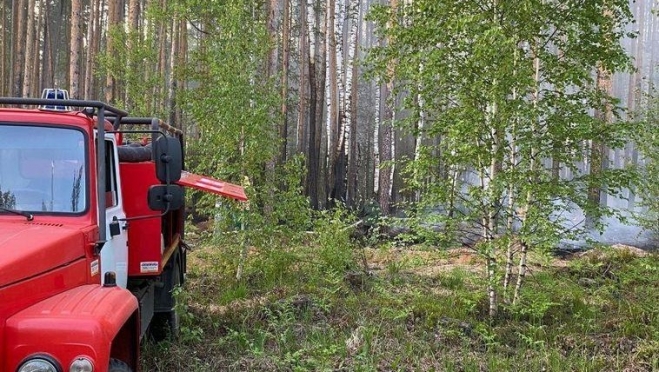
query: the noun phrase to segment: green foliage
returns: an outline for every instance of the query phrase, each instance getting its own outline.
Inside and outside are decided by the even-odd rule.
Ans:
[[[395,275],[399,278],[394,284],[383,268],[370,277],[371,286],[361,290],[347,287],[335,272],[341,265],[314,259],[316,251],[332,248],[328,237],[319,237],[312,244],[288,249],[295,260],[286,264],[286,270],[295,272],[269,287],[259,280],[231,281],[222,270],[209,270],[207,266],[225,260],[224,250],[230,248],[205,247],[193,253],[185,295],[176,294],[189,315],[182,323],[192,325],[187,337],[160,347],[145,345],[143,369],[153,371],[177,370],[181,364],[192,371],[247,370],[442,370],[451,371],[488,369],[495,370],[652,370],[657,367],[656,355],[659,330],[659,311],[655,306],[659,298],[655,284],[659,279],[659,258],[655,255],[638,257],[624,250],[596,250],[581,258],[573,258],[566,268],[563,264],[539,269],[528,282],[523,302],[516,308],[505,309],[503,317],[495,321],[488,319],[481,310],[485,301],[484,282],[476,273],[461,267],[429,276],[414,271],[412,265],[406,265]],[[339,212],[333,216],[334,223],[322,223],[324,234],[340,231],[351,219]],[[255,272],[269,265],[282,264],[276,256],[247,260]],[[234,299],[219,300],[221,293],[243,293]],[[583,278],[599,278],[593,286]]]
[[[8,208],[11,209],[15,208],[16,199],[12,192],[10,191],[2,192],[2,188],[0,186],[0,207]]]
[[[179,286],[173,289],[173,295],[175,299],[175,310],[178,314],[180,323],[180,332],[179,337],[181,342],[198,342],[202,340],[203,334],[203,330],[196,321],[195,316],[192,312],[190,312],[188,307],[189,299],[189,293],[184,290],[184,288]]]
[[[386,45],[374,48],[369,58],[371,73],[386,81],[394,79],[403,101],[401,110],[412,114],[399,122],[399,126],[422,138],[439,138],[439,146],[422,145],[416,160],[406,163],[410,187],[420,191],[422,200],[414,216],[413,226],[439,231],[437,241],[446,245],[457,244],[467,235],[477,235],[488,240],[498,237],[521,239],[530,249],[548,250],[562,239],[579,237],[590,225],[576,225],[563,216],[579,207],[590,217],[595,227],[602,228],[600,217],[615,214],[592,197],[592,189],[616,195],[639,180],[633,170],[606,168],[591,172],[579,170],[577,164],[587,161],[596,164],[590,143],[599,144],[608,149],[621,149],[630,139],[631,123],[619,121],[622,111],[618,101],[608,93],[597,77],[631,69],[631,63],[620,43],[632,18],[627,0],[541,2],[533,1],[502,2],[422,0],[411,3],[376,7],[370,16],[376,23],[380,38],[387,41]],[[556,177],[556,169],[542,160],[550,159],[573,174],[568,180]],[[496,254],[504,244],[496,244],[487,254]],[[421,109],[426,123],[420,128]]]
[[[246,225],[252,230],[267,229],[281,233],[289,228],[295,231],[309,227],[309,206],[300,186],[300,180],[304,179],[302,159],[296,156],[275,169],[275,182],[266,179],[265,165],[278,156],[279,140],[273,126],[282,120],[277,116],[282,99],[275,88],[276,78],[264,79],[267,58],[271,45],[264,22],[264,9],[259,4],[233,0],[211,3],[195,0],[177,0],[162,7],[155,3],[144,10],[145,24],[142,32],[126,31],[123,24],[110,31],[114,49],[112,54],[99,56],[101,77],[108,73],[127,91],[117,102],[127,107],[133,115],[145,115],[169,118],[169,107],[165,107],[170,80],[185,81],[187,89],[178,88],[174,102],[184,113],[184,123],[174,123],[188,134],[186,153],[187,167],[193,171],[249,187],[250,209],[228,203],[216,210],[217,197],[195,194],[191,196],[196,213],[208,216],[220,215],[224,217],[230,231]],[[188,32],[188,54],[184,64],[175,66],[173,72],[168,68],[154,69],[154,61],[160,61],[162,53],[170,52],[171,35],[165,35],[172,20],[185,20],[191,28]],[[264,214],[265,208],[273,211]]]
[[[98,57],[98,68],[95,72],[96,76],[104,79],[109,73],[115,80],[117,85],[125,91],[125,96],[115,97],[116,101],[112,103],[125,108],[134,116],[150,116],[168,118],[167,111],[163,110],[167,92],[167,83],[166,76],[159,74],[155,67],[162,53],[160,39],[166,35],[159,35],[156,25],[171,19],[174,15],[174,9],[170,7],[163,8],[156,4],[151,4],[145,8],[143,17],[149,25],[144,33],[134,30],[126,31],[123,23],[110,28],[107,33],[112,40],[113,50],[111,56],[102,51]],[[170,73],[178,73],[174,71]]]
[[[278,142],[272,129],[272,124],[275,119],[272,115],[279,99],[270,82],[262,78],[266,54],[269,49],[267,35],[263,21],[255,17],[254,9],[240,1],[228,1],[211,5],[203,1],[204,12],[198,12],[202,2],[186,0],[183,17],[194,20],[204,28],[203,37],[190,52],[190,60],[182,72],[194,88],[183,93],[181,104],[197,126],[198,138],[189,148],[191,165],[196,171],[223,179],[242,182],[243,176],[248,176],[254,188],[253,208],[263,202],[257,198],[273,185],[264,185],[263,165],[275,154]]]
[[[259,235],[285,234],[309,228],[309,208],[307,199],[303,197],[300,180],[304,179],[304,166],[302,157],[294,157],[275,169],[274,181],[267,179],[264,165],[277,158],[280,141],[273,125],[281,121],[277,114],[282,100],[275,88],[275,80],[264,79],[267,56],[271,46],[264,23],[262,7],[234,0],[210,4],[202,1],[188,0],[181,2],[180,10],[184,18],[193,20],[203,31],[198,41],[191,46],[189,61],[180,72],[192,88],[182,93],[179,102],[195,126],[196,135],[188,148],[189,165],[194,171],[243,185],[249,184],[249,213],[239,213],[241,222],[251,230],[261,231]],[[196,207],[203,213],[214,215],[215,197],[203,196],[196,201]],[[251,236],[247,240],[253,243],[260,236]]]

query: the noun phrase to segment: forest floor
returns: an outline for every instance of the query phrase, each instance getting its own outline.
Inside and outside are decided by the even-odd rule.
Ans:
[[[182,326],[179,339],[156,344],[148,341],[143,344],[143,371],[568,371],[659,371],[659,255],[623,246],[597,249],[568,257],[531,256],[530,271],[518,306],[501,306],[499,316],[493,321],[488,316],[481,258],[469,249],[442,250],[426,246],[362,248],[331,236],[283,248],[258,249],[250,246],[241,280],[235,279],[239,247],[206,240],[189,255],[187,282],[178,295]]]

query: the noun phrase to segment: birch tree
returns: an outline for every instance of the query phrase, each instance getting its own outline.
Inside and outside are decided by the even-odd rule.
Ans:
[[[326,179],[328,192],[331,198],[336,182],[336,161],[338,158],[338,151],[341,147],[338,145],[339,137],[339,95],[338,56],[336,10],[336,0],[329,0],[327,10],[327,47],[328,53],[327,74],[328,78],[326,83],[328,92],[327,99],[327,173]]]
[[[605,169],[596,174],[580,173],[575,165],[591,154],[585,143],[598,143],[611,149],[621,148],[629,137],[626,123],[608,124],[613,118],[619,118],[622,109],[604,86],[597,83],[593,71],[601,69],[609,74],[630,69],[630,62],[620,44],[631,17],[627,0],[543,2],[464,1],[419,0],[397,7],[393,4],[378,9],[373,15],[387,44],[374,50],[369,63],[377,75],[389,82],[396,80],[396,91],[418,92],[423,98],[426,125],[420,128],[417,120],[398,121],[399,125],[424,135],[441,136],[440,160],[452,173],[452,177],[435,177],[434,184],[418,183],[422,205],[444,212],[420,216],[425,224],[442,224],[443,230],[439,239],[449,244],[466,241],[485,258],[490,316],[497,316],[501,300],[506,298],[499,295],[502,277],[509,286],[512,273],[500,273],[512,262],[510,258],[501,260],[500,250],[507,250],[514,241],[521,245],[522,251],[551,249],[562,239],[587,232],[583,224],[574,227],[563,216],[575,208],[605,216],[614,213],[587,196],[593,187],[615,196],[634,181],[634,175],[623,170]],[[422,145],[418,156],[410,165],[418,176],[435,176],[431,150]],[[521,307],[526,255],[520,257],[512,302]],[[576,175],[570,179],[555,179],[552,168],[540,160],[553,158]],[[405,99],[402,108],[418,111],[418,101]],[[401,12],[411,18],[409,22],[395,22]],[[386,146],[381,146],[382,162],[387,159]],[[608,112],[607,116],[592,116],[590,112]],[[380,191],[387,179],[380,174]],[[559,155],[555,152],[558,145],[564,149]]]

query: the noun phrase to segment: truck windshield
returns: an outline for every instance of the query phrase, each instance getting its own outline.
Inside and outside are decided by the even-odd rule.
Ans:
[[[22,211],[50,213],[78,213],[87,209],[87,201],[85,139],[83,132],[75,129],[38,126],[0,124],[0,207]]]

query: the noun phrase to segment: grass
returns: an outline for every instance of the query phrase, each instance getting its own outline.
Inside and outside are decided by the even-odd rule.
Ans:
[[[487,317],[484,283],[474,263],[452,266],[448,253],[430,249],[394,248],[364,250],[353,245],[348,237],[329,227],[304,243],[288,247],[250,248],[243,279],[234,278],[239,246],[209,242],[190,255],[188,283],[179,293],[183,328],[178,341],[143,345],[143,370],[152,371],[477,371],[527,370],[532,371],[659,371],[659,258],[655,255],[637,257],[621,251],[605,250],[600,254],[572,259],[568,264],[534,269],[523,290],[522,303],[515,307],[504,307],[499,318],[492,320]],[[364,273],[361,264],[366,257],[371,273]]]

